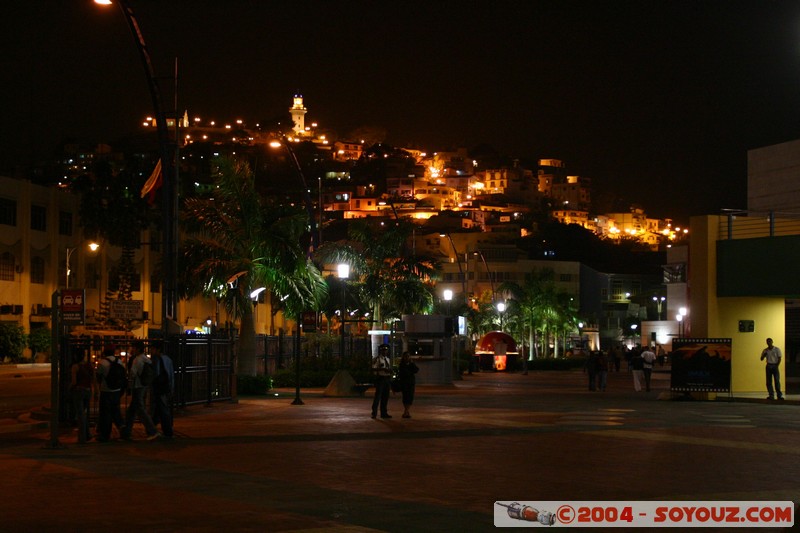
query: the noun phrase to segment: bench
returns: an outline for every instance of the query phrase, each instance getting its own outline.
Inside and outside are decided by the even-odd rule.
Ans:
[[[372,387],[373,387],[373,383],[358,383],[352,386],[353,390],[353,391],[361,396],[364,396],[366,391],[367,390]]]

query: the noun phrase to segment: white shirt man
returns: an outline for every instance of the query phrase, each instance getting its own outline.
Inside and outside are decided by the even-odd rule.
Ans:
[[[655,353],[648,347],[646,347],[641,354],[643,361],[643,370],[645,379],[646,391],[650,392],[651,386],[651,378],[653,366],[656,359]]]

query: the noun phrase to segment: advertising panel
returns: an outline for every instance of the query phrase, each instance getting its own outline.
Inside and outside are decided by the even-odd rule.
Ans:
[[[671,355],[671,390],[682,392],[729,392],[731,380],[731,362],[732,340],[728,338],[681,338],[673,340],[673,351]]]

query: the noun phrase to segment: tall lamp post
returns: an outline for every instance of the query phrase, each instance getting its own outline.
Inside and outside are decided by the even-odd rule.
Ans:
[[[166,120],[166,114],[163,107],[161,93],[148,49],[133,10],[128,0],[95,0],[95,4],[110,5],[115,1],[119,6],[132,33],[144,68],[152,103],[156,126],[161,164],[162,180],[161,202],[162,208],[162,237],[164,273],[164,284],[162,294],[162,339],[167,340],[168,320],[176,320],[177,304],[176,278],[177,268],[177,180],[175,164],[173,157],[177,158],[177,137],[174,150],[170,150],[170,146]]]
[[[350,271],[350,265],[346,263],[341,263],[337,265],[337,277],[342,281],[342,290],[341,319],[340,353],[340,357],[343,363],[345,354],[345,319],[347,306],[346,305],[346,284]]]
[[[658,316],[658,320],[661,320],[662,306],[667,297],[662,296],[653,296],[653,301],[656,303]]]
[[[494,278],[493,274],[489,268],[483,252],[477,251],[473,253],[480,257],[483,263],[487,273],[487,277],[489,278],[491,290],[492,302],[493,306],[495,303],[495,295]]]
[[[500,331],[503,331],[503,315],[506,309],[506,303],[501,301],[496,304],[496,307],[498,312],[500,324]]]

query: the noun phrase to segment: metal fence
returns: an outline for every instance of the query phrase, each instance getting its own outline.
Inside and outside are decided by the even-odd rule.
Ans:
[[[173,404],[177,407],[235,399],[235,353],[233,340],[226,338],[192,335],[171,336],[164,345],[164,353],[172,359],[175,371],[175,389],[173,395]],[[128,348],[134,341],[141,340],[148,350],[149,339],[137,339],[132,337],[97,336],[93,337],[67,337],[62,340],[59,365],[59,419],[63,421],[72,419],[70,389],[72,363],[77,360],[77,355],[82,352],[95,369],[100,360],[105,346],[115,346],[123,364],[128,365]],[[94,401],[89,412],[96,414],[97,406]],[[127,395],[122,402],[124,408],[127,403]]]

